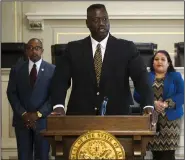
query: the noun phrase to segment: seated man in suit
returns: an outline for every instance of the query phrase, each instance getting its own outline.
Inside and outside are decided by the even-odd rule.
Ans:
[[[44,50],[42,43],[39,39],[35,38],[29,40],[27,44],[26,53],[28,57],[28,60],[18,63],[11,69],[7,92],[8,99],[11,105],[13,112],[13,126],[15,127],[15,131],[17,143],[18,153],[18,160],[49,160],[49,144],[47,140],[39,134],[39,130],[45,129],[46,125],[46,117],[51,113],[52,109],[49,98],[49,90],[52,77],[54,72],[55,66],[44,61],[41,57]]]

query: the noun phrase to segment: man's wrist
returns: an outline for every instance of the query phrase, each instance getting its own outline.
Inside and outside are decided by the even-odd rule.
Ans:
[[[147,114],[151,115],[154,109],[154,107],[152,106],[145,106],[143,109],[143,115],[149,115]]]
[[[154,106],[146,106],[142,109],[150,108],[154,109]]]
[[[23,116],[28,112],[24,112],[23,114],[22,112],[22,116]]]
[[[60,104],[56,104],[58,105],[53,106],[53,110],[59,107],[65,108],[64,107],[64,105]]]

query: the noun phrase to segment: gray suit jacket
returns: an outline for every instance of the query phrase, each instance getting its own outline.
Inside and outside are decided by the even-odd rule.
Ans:
[[[18,63],[11,69],[9,77],[9,81],[7,91],[7,96],[13,110],[13,126],[23,127],[24,126],[22,118],[22,114],[25,112],[34,112],[38,111],[42,113],[43,117],[37,121],[37,127],[41,129],[45,128],[46,122],[46,117],[51,113],[52,109],[52,107],[50,103],[50,95],[49,93],[51,80],[54,72],[55,66],[46,62],[47,61],[42,61],[38,74],[36,82],[34,87],[32,88],[30,85],[29,78],[28,65],[28,61],[20,61],[22,62]]]

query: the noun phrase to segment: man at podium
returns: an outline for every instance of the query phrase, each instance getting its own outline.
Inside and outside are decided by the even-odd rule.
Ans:
[[[102,4],[93,4],[87,8],[87,15],[86,24],[90,31],[90,36],[77,41],[69,42],[64,54],[61,58],[58,64],[57,63],[51,87],[51,97],[53,108],[53,112],[56,113],[65,114],[64,108],[67,89],[69,88],[69,82],[72,78],[72,89],[66,113],[68,115],[100,115],[100,107],[105,97],[108,99],[106,110],[106,115],[128,115],[130,105],[133,104],[129,83],[129,77],[132,78],[135,87],[142,97],[142,108],[148,113],[153,111],[153,93],[146,67],[133,42],[122,39],[118,39],[109,33],[110,27],[108,14],[104,5]]]

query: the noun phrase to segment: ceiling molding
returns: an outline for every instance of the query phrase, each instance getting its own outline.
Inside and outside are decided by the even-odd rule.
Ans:
[[[109,19],[114,20],[123,20],[128,19],[132,20],[133,19],[138,20],[138,19],[142,20],[147,19],[145,20],[153,19],[151,20],[164,19],[184,19],[184,13],[180,11],[157,11],[159,12],[153,11],[131,11],[133,12],[127,11],[123,12],[117,11],[117,14],[116,12],[112,13],[109,14]],[[26,13],[25,15],[29,22],[29,29],[38,29],[43,30],[44,28],[44,20],[85,20],[86,18],[86,14],[82,13],[71,13],[73,12],[68,13],[64,12],[66,13],[44,12],[38,12],[36,13]]]
[[[154,11],[150,11],[140,12],[142,11],[129,12],[125,11],[127,12],[122,13],[119,11],[118,13],[114,12],[114,14],[109,13],[109,19],[184,19],[184,13],[180,11],[157,11],[159,12]],[[28,20],[39,20],[56,19],[86,19],[86,14],[78,13],[59,13],[45,12],[47,13],[42,12],[38,12],[36,13],[27,13],[25,14]]]

